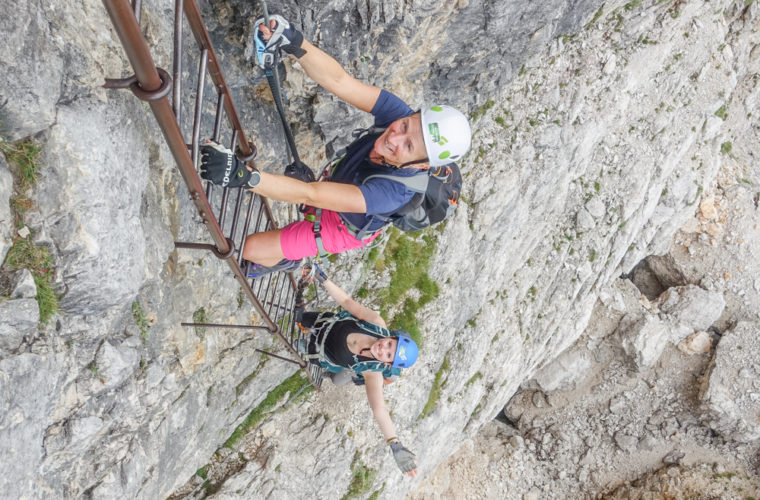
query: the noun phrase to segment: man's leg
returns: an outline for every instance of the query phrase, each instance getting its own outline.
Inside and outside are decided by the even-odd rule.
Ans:
[[[285,257],[282,250],[280,241],[282,230],[278,229],[249,235],[246,240],[243,252],[243,258],[249,261],[269,267],[274,265],[281,261]]]
[[[280,230],[275,230],[249,235],[246,241],[243,256],[246,260],[268,267],[272,267],[284,259],[296,261],[305,257],[317,255],[318,250],[313,230],[313,223],[305,220],[292,223]],[[362,242],[356,239],[344,226],[337,213],[327,210],[322,211],[322,239],[325,250],[330,253],[338,253],[363,246]],[[367,243],[376,237],[379,232],[364,241]]]

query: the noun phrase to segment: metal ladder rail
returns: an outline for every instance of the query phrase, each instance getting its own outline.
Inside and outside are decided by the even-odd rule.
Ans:
[[[136,0],[134,10],[127,0],[102,0],[135,72],[131,78],[106,80],[106,88],[129,88],[139,98],[149,103],[199,214],[215,245],[177,242],[176,247],[208,250],[226,261],[247,296],[264,322],[265,327],[245,325],[212,325],[216,327],[248,328],[266,331],[278,337],[297,361],[280,358],[298,364],[306,373],[311,383],[318,389],[322,376],[300,357],[294,347],[299,335],[290,316],[295,295],[295,282],[292,276],[267,277],[265,287],[259,279],[257,294],[253,291],[254,279],[248,279],[241,268],[242,255],[240,249],[254,219],[253,232],[277,227],[266,198],[238,189],[230,224],[229,237],[223,232],[230,193],[228,188],[223,190],[217,216],[210,201],[215,187],[207,185],[205,190],[197,171],[201,115],[205,78],[208,73],[218,94],[213,136],[215,140],[220,136],[223,112],[232,131],[232,147],[241,159],[252,162],[256,149],[247,141],[195,0],[176,0],[174,49],[174,75],[181,76],[182,44],[182,17],[183,11],[201,52],[199,67],[192,140],[189,152],[179,125],[181,106],[181,82],[176,78],[173,95],[174,103],[170,105],[168,95],[172,87],[172,79],[166,71],[156,67],[138,22],[140,1]],[[278,307],[266,309],[259,299],[262,295],[278,297]],[[239,216],[244,216],[239,244],[235,244],[235,234],[240,227]],[[241,210],[247,193],[247,211]],[[282,333],[290,329],[289,339]],[[198,323],[182,324],[204,326]]]

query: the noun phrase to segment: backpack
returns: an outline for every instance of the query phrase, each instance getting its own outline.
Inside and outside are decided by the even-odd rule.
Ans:
[[[444,220],[452,214],[456,208],[461,193],[462,181],[461,173],[457,164],[453,162],[447,165],[424,171],[412,176],[402,177],[385,174],[371,175],[364,179],[363,184],[374,178],[383,178],[404,184],[409,189],[416,193],[412,199],[394,213],[386,218],[386,223],[393,223],[396,227],[405,232],[419,231]],[[328,181],[339,166],[343,157],[348,153],[352,152],[359,143],[374,134],[382,133],[383,129],[374,128],[369,130],[356,130],[354,135],[361,134],[350,145],[336,153],[339,159],[333,160],[332,169],[327,176]]]
[[[451,163],[445,166],[439,167],[434,171],[426,171],[411,177],[396,177],[389,175],[373,175],[366,178],[364,183],[370,179],[381,177],[405,184],[410,190],[415,190],[417,194],[405,205],[388,218],[396,227],[405,232],[412,232],[421,230],[444,220],[452,214],[456,208],[460,195],[462,183],[461,171],[456,163]],[[419,188],[419,178],[423,178],[427,181],[424,190]]]

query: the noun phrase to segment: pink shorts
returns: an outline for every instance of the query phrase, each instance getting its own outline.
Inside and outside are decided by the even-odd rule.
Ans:
[[[362,240],[356,239],[347,229],[337,213],[329,210],[323,210],[321,220],[321,235],[325,251],[331,253],[337,253],[365,246],[381,234],[381,230]],[[319,254],[313,229],[313,223],[307,220],[295,222],[282,229],[280,241],[281,249],[285,258],[295,260],[308,256],[314,256]]]

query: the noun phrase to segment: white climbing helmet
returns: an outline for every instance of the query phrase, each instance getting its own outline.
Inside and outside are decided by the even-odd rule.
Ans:
[[[469,149],[471,142],[471,130],[467,118],[459,111],[452,107],[445,105],[435,105],[424,108],[421,112],[422,133],[430,167],[442,166],[460,159]]]

